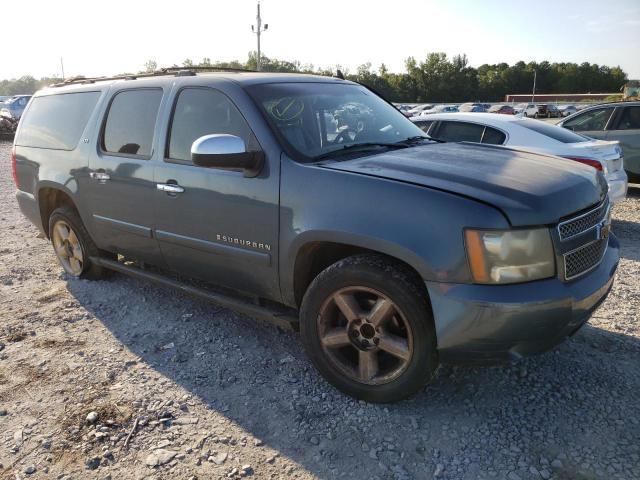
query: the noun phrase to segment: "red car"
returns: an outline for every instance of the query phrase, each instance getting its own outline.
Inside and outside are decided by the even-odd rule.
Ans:
[[[488,113],[494,113],[503,114],[514,115],[515,113],[514,108],[508,105],[494,105],[489,108]]]

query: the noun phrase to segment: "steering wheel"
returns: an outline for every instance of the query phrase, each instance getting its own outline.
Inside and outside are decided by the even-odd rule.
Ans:
[[[353,131],[354,137],[354,139],[356,134],[357,136],[357,131],[347,127],[340,131],[336,136],[333,142],[335,144],[341,144],[352,140],[351,136],[348,134]]]

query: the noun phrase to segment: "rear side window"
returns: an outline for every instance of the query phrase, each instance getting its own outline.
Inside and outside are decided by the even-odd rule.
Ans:
[[[498,145],[502,145],[506,139],[506,135],[502,132],[498,130],[491,127],[486,126],[482,138],[482,143],[489,144]]]
[[[436,138],[450,142],[461,142],[465,141],[470,142],[481,142],[484,126],[472,123],[462,122],[443,121],[441,122],[436,134]]]
[[[587,138],[564,128],[537,120],[523,119],[513,123],[515,124],[556,140],[563,143],[578,143],[587,141]]]
[[[153,137],[157,115],[163,93],[162,89],[141,89],[121,91],[114,96],[110,106],[105,124],[102,142],[102,148],[105,152],[126,155],[132,155],[149,158],[151,156]]]
[[[82,92],[35,97],[22,121],[18,138],[16,140],[16,145],[69,151],[75,149],[100,96],[100,92]]]
[[[640,106],[634,106],[630,107],[626,107],[623,112],[621,116],[619,124],[617,128],[619,130],[623,130],[640,129]]]
[[[243,139],[249,151],[254,151],[259,149],[257,142],[244,118],[232,102],[221,92],[208,88],[186,88],[180,92],[174,110],[169,138],[168,159],[191,162],[191,147],[194,141],[202,136],[210,134],[229,134],[237,136]]]

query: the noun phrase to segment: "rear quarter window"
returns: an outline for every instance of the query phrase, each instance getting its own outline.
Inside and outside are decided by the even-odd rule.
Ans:
[[[22,121],[16,141],[16,145],[69,151],[75,149],[100,96],[100,91],[59,94],[37,97],[33,98],[30,106]]]

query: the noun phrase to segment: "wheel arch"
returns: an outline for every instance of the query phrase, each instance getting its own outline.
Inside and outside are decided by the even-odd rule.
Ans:
[[[73,194],[67,189],[60,185],[46,182],[40,185],[37,192],[37,200],[44,234],[48,239],[50,238],[49,227],[49,219],[54,210],[62,206],[68,206],[74,209],[79,215],[79,211],[73,199]]]
[[[398,263],[411,274],[415,280],[417,286],[428,300],[428,292],[423,280],[423,276],[415,267],[416,263],[411,252],[406,253],[388,248],[380,248],[382,245],[368,245],[363,242],[353,241],[342,241],[337,235],[335,239],[318,239],[310,240],[300,245],[296,252],[290,281],[292,287],[291,291],[285,288],[283,293],[287,302],[299,307],[306,291],[313,280],[319,273],[334,263],[350,256],[369,253],[379,255],[388,258],[390,262]],[[291,296],[287,299],[287,292],[292,292]]]

